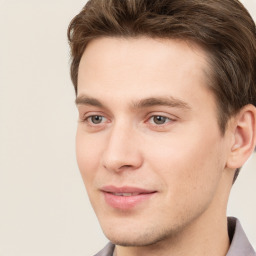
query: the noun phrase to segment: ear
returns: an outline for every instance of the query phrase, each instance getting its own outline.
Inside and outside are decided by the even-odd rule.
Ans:
[[[256,141],[256,108],[252,105],[245,105],[234,118],[231,126],[232,132],[232,141],[230,151],[226,166],[231,169],[236,169],[241,167],[251,155],[255,147]]]

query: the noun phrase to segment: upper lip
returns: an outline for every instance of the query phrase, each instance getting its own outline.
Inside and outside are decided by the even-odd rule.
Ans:
[[[111,185],[107,186],[105,186],[100,189],[101,191],[109,193],[132,193],[143,194],[147,194],[157,192],[154,190],[150,190],[142,188],[134,187],[130,186],[126,186],[118,187]]]

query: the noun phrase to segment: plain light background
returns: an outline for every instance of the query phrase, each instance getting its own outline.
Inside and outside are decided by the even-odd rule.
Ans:
[[[28,0],[0,0],[0,256],[91,256],[104,246],[107,241],[103,235],[89,203],[75,160],[75,145],[74,141],[77,118],[76,109],[74,103],[75,96],[69,76],[69,50],[67,42],[66,33],[69,22],[80,10],[87,1],[77,0],[46,0],[42,1]],[[256,246],[256,155],[250,158],[233,189],[227,214],[239,217],[252,243]],[[255,19],[256,17],[256,0],[243,1]]]

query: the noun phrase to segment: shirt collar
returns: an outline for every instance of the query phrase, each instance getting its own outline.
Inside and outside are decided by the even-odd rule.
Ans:
[[[256,256],[256,254],[247,237],[243,229],[239,220],[233,217],[229,217],[228,220],[228,228],[230,240],[231,242],[229,250],[226,256],[238,256],[236,255],[243,256]]]

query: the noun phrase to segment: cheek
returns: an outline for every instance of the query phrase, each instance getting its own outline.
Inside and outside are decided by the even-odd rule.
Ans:
[[[181,136],[170,137],[160,141],[158,141],[157,145],[146,145],[148,149],[149,147],[147,159],[149,159],[151,165],[165,183],[167,187],[171,188],[171,191],[178,190],[178,191],[183,190],[183,192],[203,187],[204,192],[209,188],[204,184],[215,186],[219,179],[222,170],[224,166],[224,152],[221,139],[219,136],[206,136],[198,135],[191,136],[190,134]]]
[[[86,184],[90,184],[92,179],[96,172],[98,164],[99,154],[99,148],[95,146],[94,145],[93,147],[94,143],[91,139],[86,136],[78,129],[76,137],[76,155],[78,166],[84,182],[86,186]]]
[[[222,173],[222,161],[219,156],[221,153],[221,146],[219,150],[216,141],[211,148],[207,145],[210,140],[190,140],[186,144],[178,143],[178,139],[175,143],[166,142],[157,143],[162,147],[151,147],[151,154],[146,157],[149,159],[149,165],[152,167],[153,171],[162,182],[161,188],[163,193],[163,204],[158,207],[161,207],[161,212],[166,216],[170,216],[174,219],[178,220],[185,219],[189,216],[195,216],[206,209],[214,199]]]

